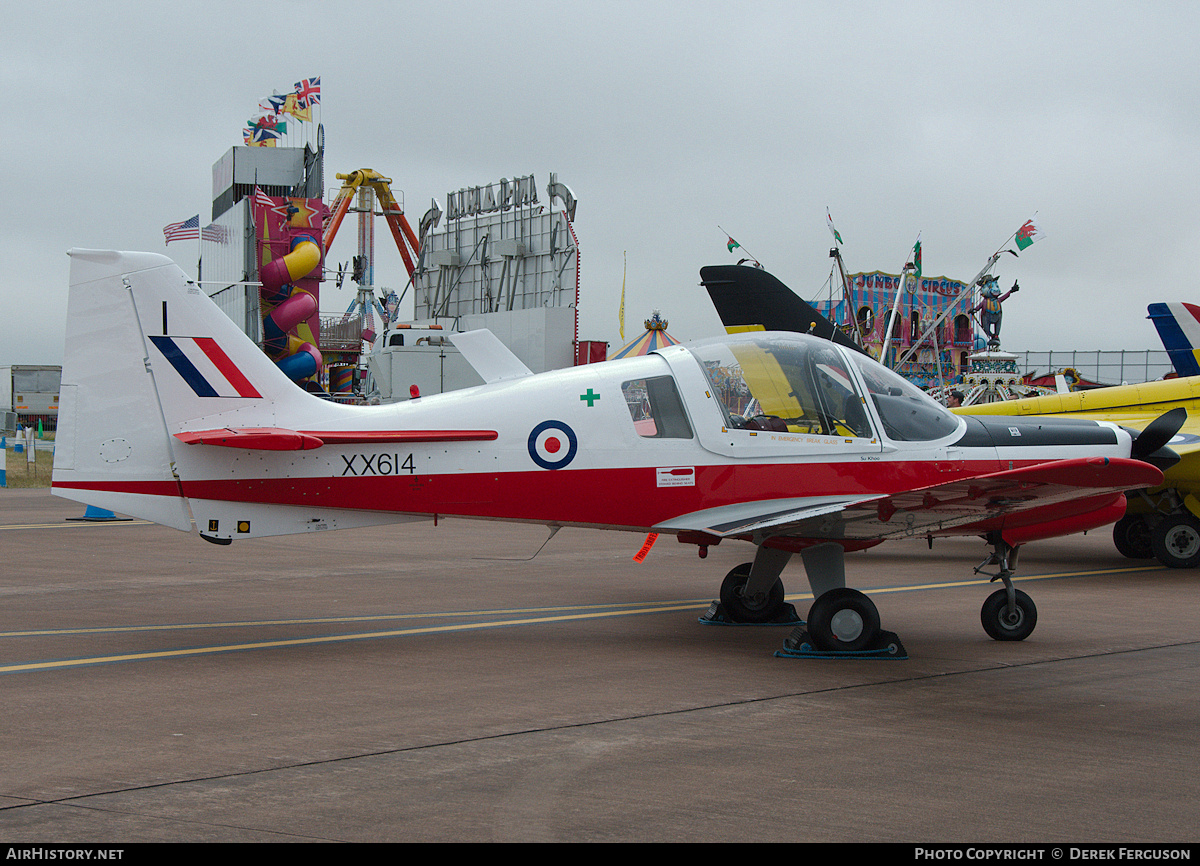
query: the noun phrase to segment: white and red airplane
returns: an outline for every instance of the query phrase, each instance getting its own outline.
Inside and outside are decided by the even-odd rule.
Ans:
[[[1159,484],[1178,419],[1165,419],[1137,436],[1111,423],[1074,419],[957,417],[869,357],[813,336],[766,332],[728,336],[626,359],[534,375],[486,330],[456,335],[453,341],[486,380],[482,386],[385,406],[344,406],[310,395],[290,381],[172,261],[157,254],[73,250],[53,490],[61,496],[198,534],[213,542],[449,516],[670,534],[701,549],[735,538],[756,545],[754,560],[730,571],[721,586],[719,615],[731,621],[766,622],[789,610],[779,576],[794,552],[801,555],[815,600],[807,618],[807,640],[816,652],[876,652],[887,637],[871,599],[845,585],[844,553],[894,538],[978,535],[991,544],[995,578],[1004,583],[982,606],[983,627],[997,640],[1021,640],[1033,630],[1037,609],[1010,580],[1018,548],[1027,542],[1111,524],[1125,513],[1124,491]]]

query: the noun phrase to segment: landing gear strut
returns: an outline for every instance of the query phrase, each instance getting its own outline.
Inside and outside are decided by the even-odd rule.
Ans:
[[[1037,620],[1036,606],[1028,595],[1014,587],[1011,578],[1018,558],[1019,548],[1009,545],[997,534],[988,537],[994,551],[973,571],[990,575],[992,581],[1001,580],[1005,587],[995,592],[986,599],[981,610],[981,622],[988,635],[997,641],[1020,641],[1028,637],[1034,630]],[[989,565],[998,566],[998,571],[994,573],[982,570]]]
[[[881,629],[878,611],[872,601],[862,593],[845,587],[844,548],[838,543],[823,543],[800,551],[814,598],[807,622],[800,620],[791,604],[785,602],[780,574],[792,556],[790,551],[767,547],[759,541],[755,560],[733,568],[722,582],[719,602],[715,602],[701,621],[711,623],[792,624],[796,626],[776,655],[784,657],[833,658],[908,658],[896,634]]]

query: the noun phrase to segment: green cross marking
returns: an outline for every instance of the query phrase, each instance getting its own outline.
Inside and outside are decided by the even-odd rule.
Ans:
[[[586,401],[591,408],[594,404],[594,401],[600,399],[600,395],[593,392],[593,391],[590,387],[588,391],[580,396],[581,401]]]

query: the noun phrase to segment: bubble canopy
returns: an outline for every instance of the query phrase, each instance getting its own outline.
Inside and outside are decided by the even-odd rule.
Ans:
[[[874,438],[878,424],[884,437],[892,441],[925,442],[944,438],[958,432],[964,422],[899,375],[862,354],[838,346],[826,340],[805,335],[773,332],[754,332],[692,343],[687,347],[702,368],[732,428],[859,438]]]

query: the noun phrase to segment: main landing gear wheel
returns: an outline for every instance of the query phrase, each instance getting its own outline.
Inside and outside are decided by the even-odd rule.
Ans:
[[[1193,568],[1200,564],[1200,521],[1189,514],[1171,514],[1162,519],[1151,532],[1151,543],[1154,556],[1165,566],[1173,568]]]
[[[864,650],[873,645],[880,628],[879,614],[873,602],[861,592],[847,588],[837,588],[825,592],[814,601],[806,622],[809,637],[816,649],[826,651],[854,652]]]
[[[1152,533],[1149,523],[1143,515],[1130,515],[1124,517],[1113,526],[1113,541],[1119,553],[1128,558],[1144,560],[1154,558],[1151,537]]]
[[[769,623],[785,611],[784,588],[780,579],[777,577],[768,591],[752,597],[745,594],[752,564],[748,562],[740,565],[731,570],[723,580],[720,591],[720,601],[727,615],[735,622],[748,623]]]
[[[1000,641],[1020,641],[1028,637],[1034,630],[1037,620],[1036,606],[1028,595],[1020,590],[1014,590],[1013,607],[1009,608],[1009,589],[998,589],[986,599],[981,610],[981,621],[984,629],[991,638]]]

